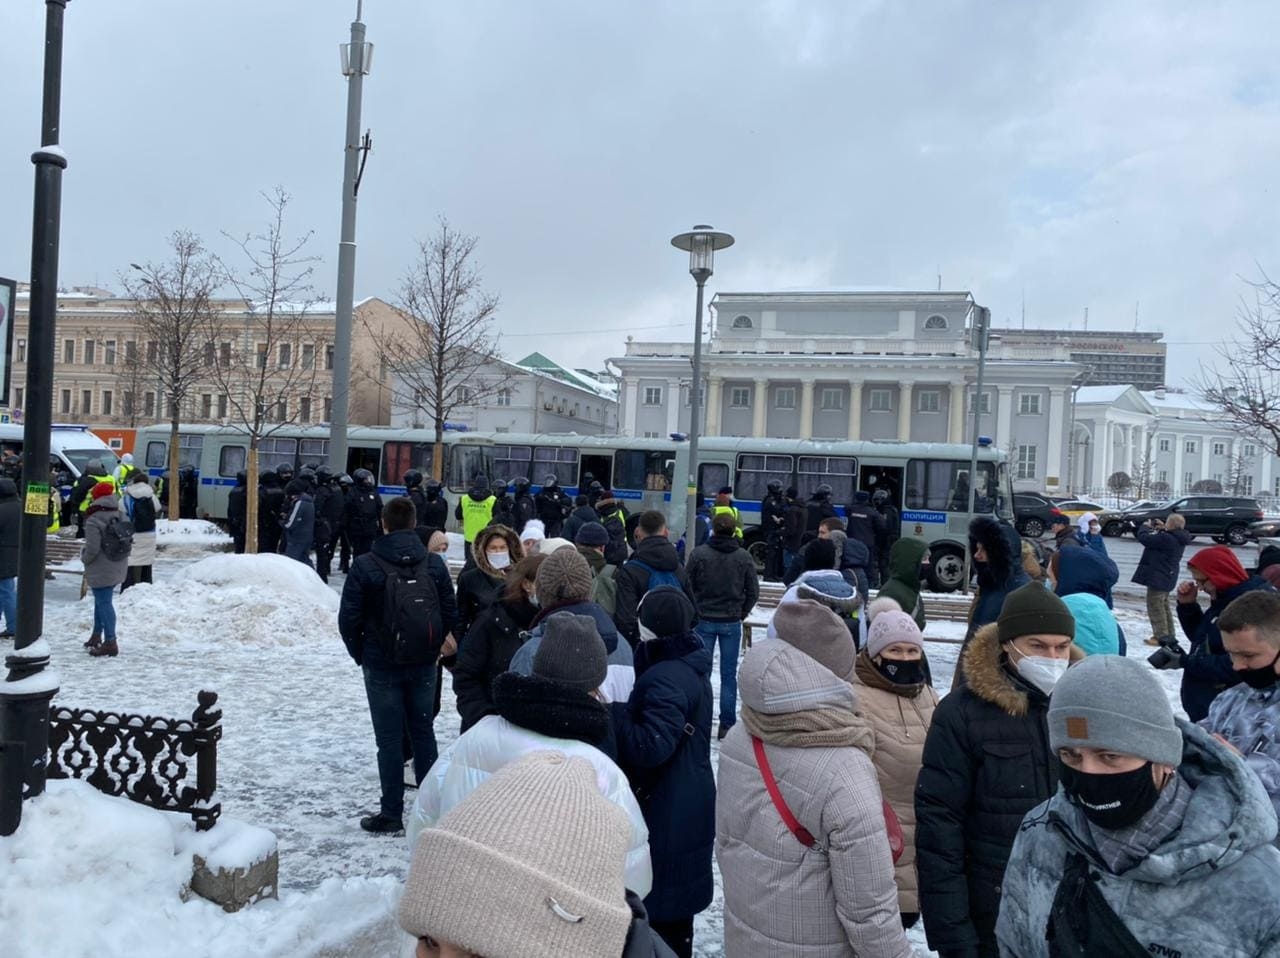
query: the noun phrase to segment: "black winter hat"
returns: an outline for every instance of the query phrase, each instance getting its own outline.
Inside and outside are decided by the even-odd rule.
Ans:
[[[575,544],[591,547],[599,547],[608,545],[610,541],[609,533],[600,523],[592,521],[585,523],[579,528],[574,540]]]
[[[1009,593],[1005,600],[998,619],[998,637],[1001,644],[1027,635],[1041,634],[1075,636],[1075,620],[1065,603],[1040,583],[1033,581]]]
[[[836,557],[835,543],[828,539],[814,539],[803,548],[803,561],[804,571],[821,570],[835,569]]]
[[[307,481],[301,478],[295,478],[288,483],[285,488],[286,495],[295,496],[300,496],[309,491],[310,485]]]
[[[1260,550],[1258,562],[1257,571],[1259,574],[1265,569],[1273,565],[1280,564],[1280,547],[1273,545],[1269,545]]]
[[[602,685],[607,675],[607,652],[594,620],[589,616],[560,612],[546,618],[543,636],[533,658],[533,674],[586,693],[596,690]]]
[[[643,596],[638,607],[638,618],[643,638],[655,638],[688,633],[692,628],[695,616],[694,607],[682,589],[667,584],[652,589]]]
[[[1050,522],[1050,526],[1071,526],[1073,521],[1071,517],[1065,514],[1060,513],[1053,516]]]

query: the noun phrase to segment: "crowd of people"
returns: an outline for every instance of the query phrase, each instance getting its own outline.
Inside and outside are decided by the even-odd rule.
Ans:
[[[401,834],[406,820],[405,760],[411,756],[416,795],[408,812],[412,865],[399,916],[421,955],[692,955],[695,916],[712,902],[716,861],[723,885],[725,955],[910,956],[905,930],[922,922],[930,947],[943,956],[1157,954],[1280,955],[1280,853],[1275,846],[1280,776],[1280,594],[1221,546],[1199,551],[1180,585],[1151,574],[1181,567],[1156,529],[1134,581],[1152,591],[1173,592],[1189,651],[1161,633],[1151,666],[1181,669],[1185,720],[1176,717],[1153,667],[1124,655],[1125,637],[1111,609],[1118,572],[1091,520],[1057,535],[1050,554],[1025,545],[1006,523],[980,517],[969,530],[978,586],[953,691],[933,687],[919,583],[927,549],[918,538],[894,539],[882,560],[875,525],[826,514],[821,497],[805,504],[801,541],[776,553],[787,588],[762,639],[743,650],[742,627],[757,605],[758,581],[731,498],[722,494],[706,508],[706,537],[684,553],[657,511],[631,516],[606,488],[552,502],[556,515],[480,479],[459,505],[469,559],[454,588],[442,556],[425,547],[416,503],[403,497],[385,503],[373,551],[354,560],[343,592],[340,631],[366,682],[378,750],[382,804],[360,822],[368,832]],[[462,734],[439,754],[431,725],[442,660],[451,668]],[[794,497],[772,488],[779,543],[795,519]],[[1247,903],[1239,921],[1221,921],[1226,895]],[[718,772],[713,767],[712,735],[720,739]],[[719,652],[719,712],[712,692]]]

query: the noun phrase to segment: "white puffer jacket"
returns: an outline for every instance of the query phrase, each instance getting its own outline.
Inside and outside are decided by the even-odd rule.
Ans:
[[[444,815],[499,769],[529,753],[542,750],[558,751],[569,756],[586,758],[595,767],[600,793],[626,811],[632,823],[632,839],[626,861],[626,886],[643,899],[652,889],[652,874],[647,827],[626,776],[610,758],[598,749],[579,741],[550,737],[518,726],[499,716],[489,715],[480,720],[441,754],[420,786],[408,827],[409,845],[411,852],[421,831],[436,824]]]

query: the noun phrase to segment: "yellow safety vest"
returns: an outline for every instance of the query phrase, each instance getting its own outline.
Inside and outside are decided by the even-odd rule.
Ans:
[[[741,540],[743,536],[739,511],[736,507],[730,506],[714,505],[712,508],[712,516],[719,514],[729,514],[733,516],[735,523],[735,536]]]
[[[50,492],[49,511],[49,516],[47,530],[50,534],[58,532],[60,528],[61,496],[56,486],[51,486]]]
[[[491,495],[485,500],[477,501],[468,494],[461,499],[461,505],[463,517],[463,532],[465,541],[469,543],[474,542],[476,535],[491,523],[493,508],[497,498]]]
[[[105,482],[109,483],[113,486],[114,494],[119,495],[119,487],[112,475],[102,475],[100,476],[90,476],[94,481],[94,485]],[[92,503],[92,486],[82,500],[79,509],[80,512],[86,512],[89,507]]]

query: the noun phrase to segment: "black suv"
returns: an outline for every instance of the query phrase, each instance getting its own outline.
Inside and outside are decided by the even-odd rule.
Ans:
[[[1187,532],[1193,536],[1210,536],[1217,543],[1228,542],[1233,545],[1241,545],[1248,541],[1250,524],[1263,518],[1263,512],[1256,501],[1251,498],[1210,495],[1195,495],[1169,501],[1149,508],[1129,510],[1122,514],[1123,531],[1131,532],[1148,519],[1165,519],[1175,511],[1185,518]]]
[[[1020,535],[1032,538],[1040,538],[1049,526],[1054,516],[1062,514],[1061,510],[1045,496],[1029,493],[1014,493],[1013,502],[1015,517],[1015,527]]]

